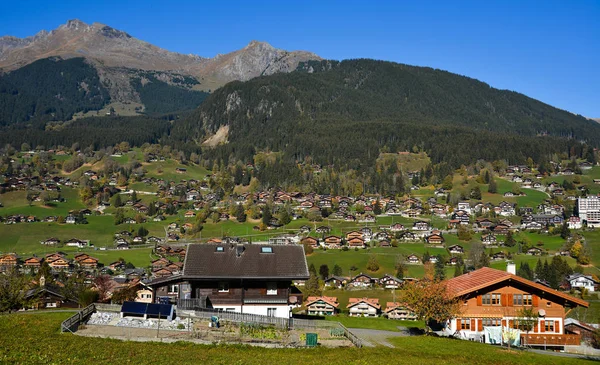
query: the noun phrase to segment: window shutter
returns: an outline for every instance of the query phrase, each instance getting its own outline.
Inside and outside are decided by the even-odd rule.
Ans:
[[[477,306],[482,306],[482,295],[478,295],[476,301],[477,299]]]
[[[557,321],[555,321],[554,331],[555,333],[559,333],[561,332],[560,327],[560,323],[557,319]]]
[[[512,330],[514,322],[513,320],[509,320],[509,328],[511,328]]]
[[[532,295],[532,304],[535,308],[536,307],[539,305],[539,297],[536,295]]]
[[[507,307],[506,299],[507,295],[505,294],[501,294],[501,306],[505,307],[506,305]]]
[[[506,294],[507,300],[507,306],[513,306],[513,294]]]
[[[456,324],[457,328],[455,329],[460,330],[461,330],[461,319],[456,319]]]
[[[477,330],[479,331],[483,331],[483,321],[482,319],[478,319],[478,326]]]
[[[475,319],[471,319],[470,328],[472,331],[476,331],[476,321]]]
[[[545,332],[545,322],[544,320],[540,320],[540,332],[543,332],[541,333]]]
[[[502,327],[506,327],[506,320],[504,319],[501,320]]]

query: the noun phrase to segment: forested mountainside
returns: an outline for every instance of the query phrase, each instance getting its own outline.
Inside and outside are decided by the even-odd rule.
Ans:
[[[49,59],[44,59],[12,72],[0,76],[0,126],[4,126],[23,122],[40,123],[55,120],[70,120],[75,112],[100,109],[109,102],[110,98],[107,90],[101,82],[95,69],[81,58],[67,60]]]
[[[600,125],[581,116],[577,116],[515,92],[496,89],[474,79],[439,70],[380,61],[361,59],[342,61],[313,61],[300,63],[296,72],[259,77],[245,82],[232,82],[217,90],[188,118],[175,122],[171,134],[172,141],[192,141],[199,143],[225,125],[229,127],[227,142],[208,153],[226,160],[231,156],[244,160],[251,159],[256,149],[282,150],[289,159],[301,160],[308,156],[321,163],[334,163],[356,167],[373,163],[380,151],[425,150],[437,162],[445,161],[454,166],[473,162],[478,159],[507,159],[517,164],[531,157],[537,161],[554,152],[568,152],[582,141],[597,147],[600,141]]]
[[[191,110],[200,105],[208,93],[191,89],[199,83],[194,77],[163,72],[126,69],[109,69],[115,73],[126,75],[126,83],[121,85],[116,84],[110,77],[106,77],[107,72],[100,74],[94,65],[82,58],[61,59],[56,57],[39,60],[16,70],[0,76],[0,126],[7,126],[24,123],[42,128],[49,121],[69,121],[75,113],[93,111],[97,111],[108,105],[112,100],[111,94],[126,93],[133,94],[130,99],[140,102],[139,112],[152,115],[157,115]]]

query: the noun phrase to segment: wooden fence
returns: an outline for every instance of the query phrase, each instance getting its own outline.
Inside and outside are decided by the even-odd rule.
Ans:
[[[76,332],[80,324],[86,320],[90,315],[96,311],[96,307],[95,304],[91,304],[80,311],[75,314],[62,322],[61,327],[61,332]]]

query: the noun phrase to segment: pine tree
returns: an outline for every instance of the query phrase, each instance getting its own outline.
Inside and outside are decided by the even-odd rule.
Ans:
[[[114,202],[114,207],[116,207],[117,208],[122,206],[123,205],[120,194],[116,194],[116,196]]]
[[[497,184],[494,178],[492,176],[491,178],[488,187],[488,192],[491,193],[497,193]]]
[[[332,271],[332,275],[335,276],[341,276],[343,273],[342,269],[338,264],[334,264],[333,270]]]
[[[454,277],[457,277],[462,275],[463,273],[462,267],[460,265],[456,265],[455,268],[454,273]]]
[[[320,278],[324,280],[329,277],[329,268],[327,264],[322,264],[319,269]]]
[[[435,268],[435,277],[434,275],[435,280],[439,280],[440,281],[445,279],[445,268],[444,259],[441,255],[437,255],[437,260],[434,266]]]

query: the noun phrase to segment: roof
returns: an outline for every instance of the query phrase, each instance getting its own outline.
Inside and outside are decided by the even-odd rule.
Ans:
[[[247,244],[189,244],[184,264],[183,273],[184,277],[200,279],[227,278],[275,279],[308,279],[309,275],[303,245],[269,245]],[[263,252],[263,248],[270,248],[269,252]],[[222,251],[218,251],[217,247],[222,247]]]
[[[564,299],[573,304],[588,307],[589,303],[583,300],[571,296],[545,286],[501,270],[484,267],[479,269],[448,280],[446,282],[449,293],[456,297],[460,297],[504,281],[514,281],[524,285],[553,295]]]
[[[319,296],[319,297],[315,296],[307,297],[307,301],[306,306],[308,306],[314,303],[315,302],[322,301],[336,308],[340,305],[339,304],[336,297]]]
[[[381,309],[378,298],[349,298],[347,308],[350,308],[360,303],[365,303],[377,309]]]
[[[386,304],[386,308],[384,312],[387,313],[397,308],[404,308],[410,310],[406,305],[405,303],[397,302],[387,302]]]

